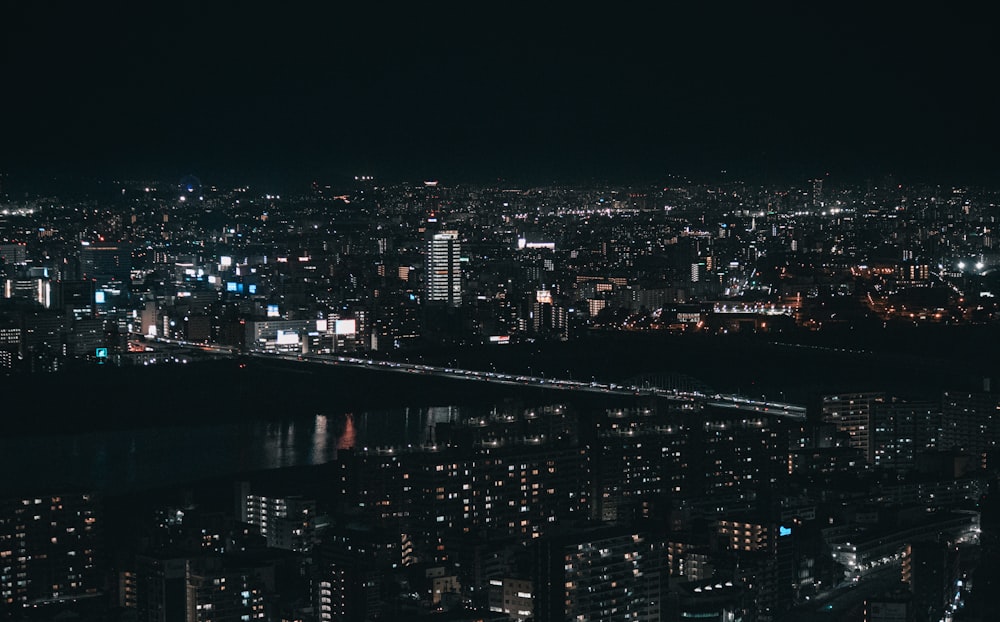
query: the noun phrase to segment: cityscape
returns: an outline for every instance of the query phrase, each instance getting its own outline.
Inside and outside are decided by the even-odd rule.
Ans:
[[[125,5],[10,1],[0,11],[0,418],[0,619],[21,622],[987,622],[998,619],[993,595],[1000,580],[1000,199],[995,35],[990,17],[971,8],[720,5],[457,7],[392,3],[144,3]]]
[[[175,182],[112,180],[76,196],[7,197],[0,214],[4,279],[0,359],[8,392],[62,386],[68,395],[21,406],[7,469],[47,473],[32,489],[15,479],[5,487],[2,588],[7,616],[48,620],[64,610],[84,619],[295,620],[437,619],[478,620],[630,619],[653,620],[987,619],[996,482],[1000,400],[990,387],[998,365],[976,341],[996,338],[996,192],[976,188],[905,185],[890,177],[861,185],[837,185],[822,176],[783,188],[669,178],[666,186],[452,186],[436,180],[383,184],[369,174],[280,195],[246,186],[212,187],[189,175]],[[193,439],[131,450],[125,467],[109,441],[93,452],[116,464],[101,467],[79,446],[14,451],[55,424],[74,434],[132,434],[137,429],[271,421],[308,428],[308,448],[267,464],[220,458],[211,466],[184,470],[177,462],[206,463]],[[186,413],[148,403],[151,383],[183,390]],[[939,360],[906,362],[906,343],[937,347]],[[241,453],[275,451],[240,431]],[[73,451],[72,480],[48,464]],[[135,407],[124,416],[107,404],[116,392]]]

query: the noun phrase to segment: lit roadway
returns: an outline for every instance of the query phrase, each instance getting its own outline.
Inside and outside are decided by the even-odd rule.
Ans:
[[[687,402],[698,401],[710,406],[801,419],[805,419],[806,411],[804,407],[786,403],[758,400],[730,394],[715,394],[648,387],[629,386],[612,383],[590,382],[448,367],[327,354],[295,354],[277,353],[254,350],[242,352],[233,347],[146,336],[145,341],[198,352],[231,356],[240,355],[265,360],[279,360],[295,362],[304,362],[353,368],[377,370],[523,387],[528,386],[541,388],[624,396],[650,396],[673,401]]]

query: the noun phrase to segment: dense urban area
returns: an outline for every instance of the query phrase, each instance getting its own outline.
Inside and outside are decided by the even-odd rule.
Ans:
[[[41,194],[0,176],[0,379],[5,417],[27,437],[169,424],[166,403],[190,426],[242,416],[305,418],[332,455],[279,469],[240,468],[127,489],[24,485],[12,464],[0,500],[0,617],[13,620],[274,621],[289,622],[391,620],[765,622],[828,620],[891,622],[989,620],[998,575],[1000,394],[993,391],[997,324],[999,192],[984,188],[913,184],[889,176],[854,185],[822,175],[783,186],[665,176],[656,186],[465,184],[444,181],[388,182],[366,175],[287,190],[216,184],[189,175],[179,180],[102,180]],[[407,443],[384,442],[374,430],[359,430],[360,412],[377,395],[400,406],[434,407],[420,436]],[[194,453],[180,447],[161,458],[165,473]],[[794,368],[799,356],[831,357],[814,368]],[[319,394],[333,386],[349,407]],[[431,397],[415,401],[420,386],[438,386]]]

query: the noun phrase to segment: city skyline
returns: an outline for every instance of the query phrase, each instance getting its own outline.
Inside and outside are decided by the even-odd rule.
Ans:
[[[999,45],[986,14],[951,5],[925,10],[819,4],[790,8],[746,4],[630,6],[321,4],[162,2],[113,5],[10,0],[0,12],[0,469],[0,621],[225,622],[441,622],[684,622],[989,622],[1000,571],[1000,237],[1000,108],[993,77]]]

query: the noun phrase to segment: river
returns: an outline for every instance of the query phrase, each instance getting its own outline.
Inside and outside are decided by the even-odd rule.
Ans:
[[[0,484],[0,497],[37,494],[69,489],[91,490],[107,494],[119,494],[184,483],[206,478],[274,468],[323,464],[335,459],[339,448],[417,444],[433,440],[433,423],[459,420],[468,409],[446,406],[373,411],[354,414],[324,414],[268,420],[100,431],[73,434],[20,436],[0,439],[0,470],[9,475]]]

